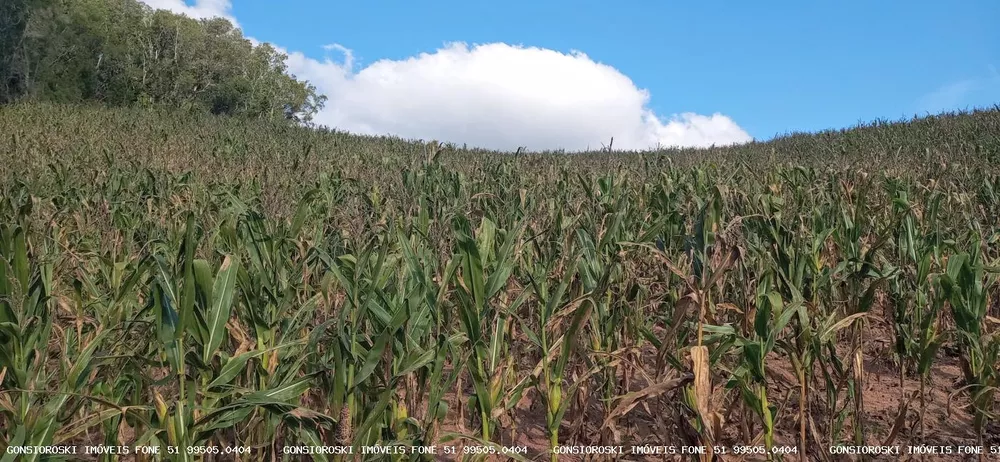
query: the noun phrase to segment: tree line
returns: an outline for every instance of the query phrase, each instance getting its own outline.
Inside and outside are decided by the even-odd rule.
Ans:
[[[268,44],[253,45],[229,20],[218,18],[198,20],[161,10],[155,10],[135,0],[1,0],[0,5],[0,105],[26,99],[71,103],[95,101],[110,105],[162,105],[227,115],[309,122],[326,100],[313,86],[289,74],[285,55]]]

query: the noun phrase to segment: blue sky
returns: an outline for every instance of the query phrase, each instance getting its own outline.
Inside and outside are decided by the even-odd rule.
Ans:
[[[765,140],[779,133],[842,127],[877,118],[896,119],[917,114],[1000,103],[1000,28],[989,24],[1000,22],[1000,1],[789,1],[751,2],[598,1],[586,0],[479,2],[453,0],[337,2],[314,0],[285,0],[281,2],[205,0],[187,3],[204,8],[220,8],[237,21],[247,37],[272,43],[298,56],[291,70],[320,83],[332,63],[345,68],[344,56],[333,43],[350,51],[352,64],[344,79],[351,81],[376,62],[404,63],[423,53],[434,54],[450,43],[497,44],[540,48],[566,54],[579,50],[590,61],[606,65],[630,79],[637,91],[648,90],[648,100],[640,104],[665,122],[674,114],[725,115],[752,137]],[[616,86],[581,82],[581,98],[591,98],[584,87],[590,85],[598,91],[617,96]],[[421,137],[418,128],[394,122],[385,129]],[[369,117],[354,125],[378,132],[382,126]],[[574,75],[553,68],[546,73],[574,82]],[[506,63],[525,65],[537,61],[508,57]],[[379,91],[375,84],[362,87],[368,92]],[[445,90],[438,90],[438,98],[450,98]],[[463,131],[444,131],[459,139]],[[153,4],[180,0],[143,0]],[[650,130],[665,134],[662,124]],[[473,60],[473,51],[458,55]],[[464,85],[451,81],[446,89]],[[384,80],[387,67],[377,72]]]

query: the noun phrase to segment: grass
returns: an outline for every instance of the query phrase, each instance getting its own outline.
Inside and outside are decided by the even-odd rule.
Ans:
[[[984,444],[1000,436],[993,426],[1000,375],[1000,282],[1000,111],[990,110],[873,124],[734,147],[635,153],[501,153],[180,113],[31,104],[0,108],[0,383],[0,445],[91,444],[177,446],[173,460],[213,460],[184,448],[216,444],[250,446],[241,460],[280,459],[283,444],[429,444],[451,442],[531,445],[530,457],[559,458],[550,448],[567,443],[795,447],[794,453],[773,458],[829,460],[828,446],[839,444]]]

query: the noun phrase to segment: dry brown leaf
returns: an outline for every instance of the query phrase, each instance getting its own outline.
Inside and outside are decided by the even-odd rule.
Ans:
[[[704,445],[711,447],[715,440],[715,429],[718,418],[712,411],[712,391],[709,352],[707,346],[693,346],[690,351],[694,381],[694,389],[697,411],[704,425]],[[705,460],[710,460],[712,454],[708,454]]]
[[[667,380],[649,386],[641,390],[623,395],[620,400],[617,406],[610,412],[602,425],[603,428],[612,428],[612,421],[625,415],[641,403],[646,399],[650,399],[660,395],[668,391],[684,385],[690,380],[690,377],[674,377]]]
[[[919,395],[919,391],[914,391],[909,398],[900,402],[896,418],[889,434],[882,444],[884,446],[890,446],[898,434],[905,424],[908,409],[913,400]]]

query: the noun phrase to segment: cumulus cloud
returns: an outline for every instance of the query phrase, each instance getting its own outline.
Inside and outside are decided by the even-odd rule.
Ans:
[[[239,24],[231,14],[231,0],[197,0],[193,2],[189,2],[184,0],[139,0],[142,2],[155,9],[162,9],[189,16],[195,19],[206,19],[216,17],[221,17],[229,20],[235,25]]]
[[[315,118],[317,123],[349,131],[368,134],[389,134],[410,138],[435,139],[498,149],[528,148],[578,150],[599,148],[613,137],[616,149],[644,149],[658,146],[705,146],[746,142],[752,138],[730,118],[718,113],[710,115],[683,113],[663,118],[648,108],[650,93],[638,87],[626,76],[611,66],[595,62],[582,52],[562,53],[554,50],[497,43],[471,46],[454,42],[438,50],[402,60],[380,60],[355,71],[352,51],[335,43],[323,48],[343,53],[344,59],[339,62],[329,58],[314,60],[297,51],[289,53],[289,70],[300,78],[307,79],[329,98],[326,108]]]
[[[614,137],[614,148],[643,149],[655,147],[724,145],[750,141],[752,137],[730,118],[719,113],[708,115],[686,112],[663,117],[649,108],[650,94],[613,67],[596,62],[582,52],[563,53],[555,50],[498,43],[469,46],[463,43],[451,43],[435,51],[401,60],[380,60],[355,71],[355,54],[348,48],[332,42],[322,49],[342,55],[342,59],[313,59],[299,52],[280,49],[288,55],[289,72],[309,81],[328,97],[327,105],[316,118],[317,123],[342,130],[366,134],[388,134],[409,138],[434,139],[488,148],[511,150],[523,145],[533,150],[556,149],[579,150],[600,148]],[[218,16],[233,20],[230,0],[140,0],[151,6],[202,18]]]

